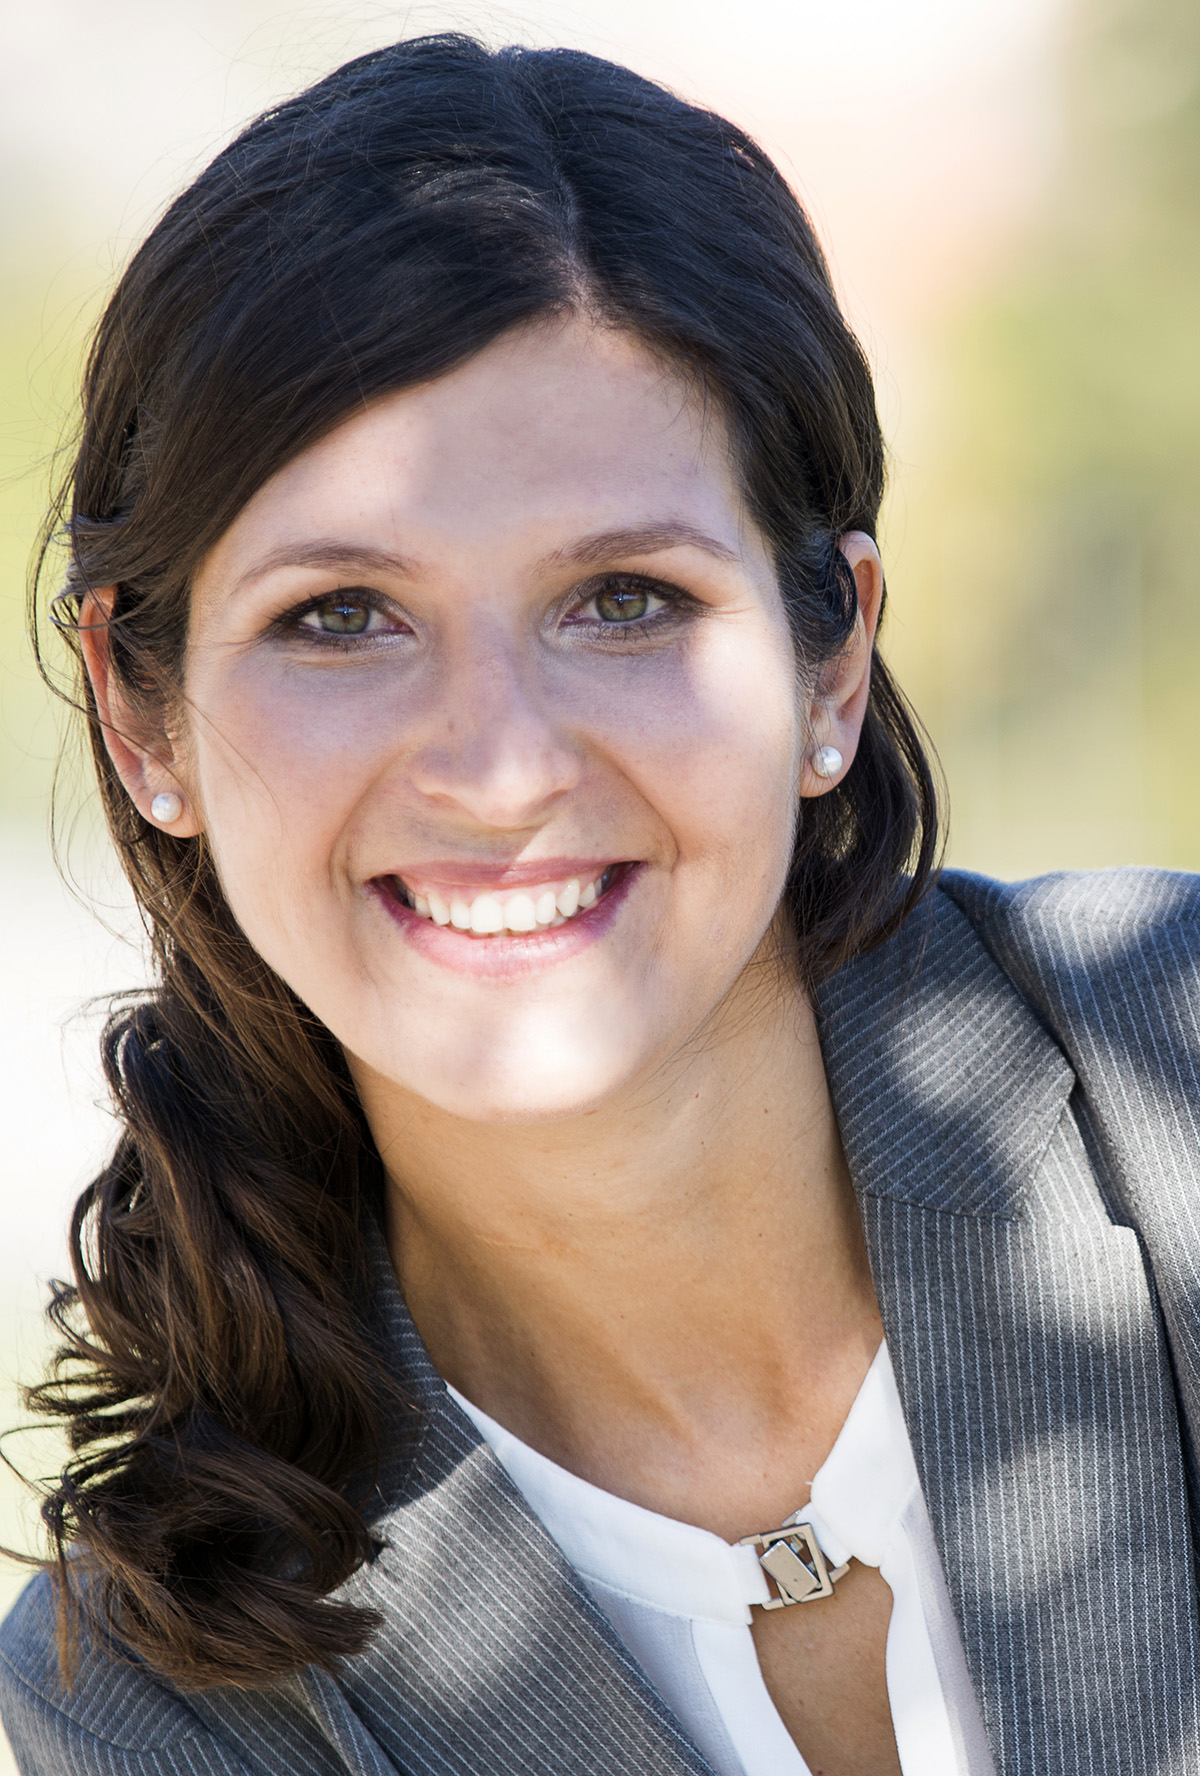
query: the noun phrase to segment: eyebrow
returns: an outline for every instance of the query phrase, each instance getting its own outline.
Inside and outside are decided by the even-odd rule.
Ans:
[[[373,571],[408,577],[414,573],[414,562],[390,551],[363,544],[342,543],[334,539],[318,539],[308,544],[283,543],[261,557],[239,577],[233,589],[236,594],[255,581],[282,567],[294,567],[333,571]]]
[[[682,546],[694,546],[722,561],[733,562],[740,558],[736,550],[683,519],[612,529],[593,533],[553,551],[540,563],[543,568],[551,569],[564,566],[591,566],[620,556],[653,554]]]
[[[738,561],[737,551],[685,520],[672,520],[594,532],[552,551],[538,564],[544,572],[567,566],[591,566],[623,556],[660,553],[681,546],[693,546],[724,562]],[[285,543],[266,553],[240,576],[233,590],[235,594],[279,568],[292,567],[331,571],[371,571],[412,578],[419,570],[411,558],[364,544],[343,543],[335,539],[317,539],[307,544]]]

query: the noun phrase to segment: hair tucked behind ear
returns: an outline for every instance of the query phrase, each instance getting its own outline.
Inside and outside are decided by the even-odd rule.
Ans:
[[[363,1501],[381,1436],[404,1423],[373,1336],[362,1227],[378,1168],[337,1044],[254,952],[230,914],[205,840],[176,838],[143,821],[113,772],[72,630],[88,588],[114,588],[109,657],[126,701],[165,719],[181,693],[192,573],[257,488],[292,457],[377,395],[443,374],[513,325],[577,308],[631,332],[696,379],[730,427],[751,512],[773,551],[802,674],[811,681],[845,647],[857,620],[855,585],[836,543],[849,529],[875,531],[884,458],[868,369],[839,311],[813,230],[769,159],[735,127],[623,69],[571,51],[488,50],[448,35],[399,44],[352,63],[257,121],[173,204],[127,269],[98,327],[85,378],[80,451],[52,524],[70,543],[70,572],[54,608],[74,657],[110,830],[151,932],[158,977],[152,993],[115,1011],[105,1039],[105,1064],[124,1128],[114,1158],[83,1196],[74,1223],[75,1287],[60,1289],[51,1312],[64,1340],[55,1371],[31,1399],[66,1422],[74,1457],[45,1507],[62,1597],[103,1621],[127,1646],[182,1687],[254,1683],[361,1649],[371,1620],[330,1595],[373,1549]],[[788,890],[800,969],[809,982],[890,932],[924,890],[936,850],[935,792],[915,726],[878,660],[858,758],[835,790],[804,804]]]
[[[937,787],[918,724],[882,658],[875,655],[867,708],[853,765],[835,793],[802,801],[786,895],[804,974],[812,986],[844,962],[875,947],[898,929],[925,893],[940,856]],[[854,574],[835,542],[829,550],[827,609],[844,613],[838,628],[847,640],[852,633],[858,606]]]

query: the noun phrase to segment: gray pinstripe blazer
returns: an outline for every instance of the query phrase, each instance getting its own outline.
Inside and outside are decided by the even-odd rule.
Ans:
[[[905,1410],[984,1722],[1001,1776],[1200,1773],[1196,1527],[1200,1381],[1200,878],[1121,870],[1010,887],[954,873],[891,945],[836,975],[823,994],[823,1047]],[[90,1645],[72,1691],[59,1686],[45,1581],[29,1587],[0,1634],[4,1719],[22,1769],[32,1776],[524,1776],[524,1772],[702,1776],[708,1770],[436,1377],[383,1263],[379,1296],[397,1352],[426,1405],[426,1429],[417,1453],[382,1479],[384,1552],[345,1589],[386,1616],[371,1649],[334,1679],[311,1669],[264,1692],[182,1694]]]

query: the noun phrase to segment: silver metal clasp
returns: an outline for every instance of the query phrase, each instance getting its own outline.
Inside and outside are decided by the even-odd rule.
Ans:
[[[760,1547],[759,1564],[774,1582],[779,1594],[757,1606],[769,1610],[834,1596],[834,1585],[849,1571],[849,1561],[832,1569],[811,1525],[788,1519],[780,1529],[741,1537],[738,1545]]]

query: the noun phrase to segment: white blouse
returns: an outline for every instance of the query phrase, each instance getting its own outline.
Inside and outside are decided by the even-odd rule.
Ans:
[[[540,1455],[451,1389],[620,1637],[718,1776],[812,1776],[766,1691],[750,1631],[751,1608],[771,1596],[755,1548],[727,1544],[713,1533],[650,1511],[592,1485]],[[831,1567],[852,1556],[879,1569],[894,1596],[886,1646],[886,1680],[902,1776],[992,1776],[993,1770],[916,1469],[886,1346],[882,1344],[830,1454],[812,1482],[810,1503],[797,1516],[812,1525]]]

